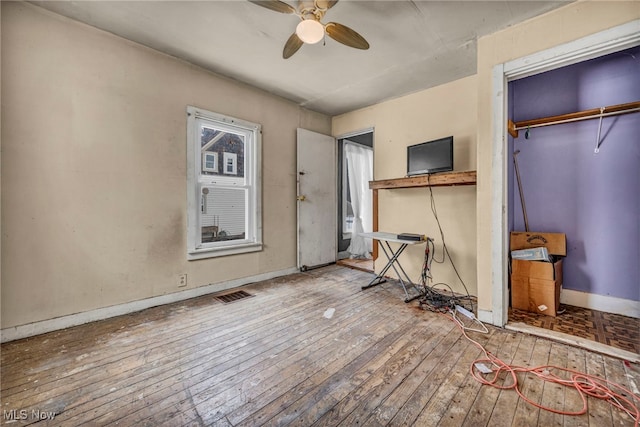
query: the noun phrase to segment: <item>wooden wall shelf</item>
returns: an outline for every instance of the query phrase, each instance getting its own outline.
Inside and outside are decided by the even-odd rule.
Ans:
[[[471,185],[476,185],[476,171],[464,171],[460,172],[439,173],[429,176],[425,175],[401,178],[372,181],[369,181],[369,187],[372,191],[373,201],[373,231],[379,231],[378,226],[378,190],[425,187]],[[378,245],[373,245],[373,259],[376,260],[378,256]]]
[[[390,179],[373,181],[369,181],[369,188],[373,190],[386,189],[391,189],[436,186],[476,185],[476,171],[463,171],[459,172],[440,173],[429,176],[425,175],[401,178]]]

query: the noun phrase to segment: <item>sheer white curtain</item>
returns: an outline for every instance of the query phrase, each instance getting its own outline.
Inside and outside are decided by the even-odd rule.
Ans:
[[[372,240],[363,238],[359,233],[372,231],[372,192],[369,188],[368,184],[373,178],[372,168],[373,162],[373,150],[368,147],[352,143],[345,141],[344,146],[345,160],[347,165],[349,188],[354,218],[350,245],[347,250],[352,258],[368,258],[372,248]]]

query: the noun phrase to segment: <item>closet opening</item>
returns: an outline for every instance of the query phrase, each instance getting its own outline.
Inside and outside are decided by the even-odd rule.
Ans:
[[[640,45],[508,82],[507,114],[510,124],[506,154],[507,174],[507,232],[529,232],[531,236],[562,232],[566,237],[566,256],[562,256],[561,292],[553,296],[553,282],[539,282],[532,276],[524,282],[515,276],[513,260],[507,260],[509,306],[507,327],[530,332],[535,328],[555,337],[596,349],[601,345],[640,355],[640,268],[637,261],[640,257],[640,181],[638,133],[640,120]],[[585,119],[552,121],[545,118],[578,115],[593,110],[601,112]],[[514,291],[522,292],[523,282],[527,288],[528,301],[514,301]],[[526,123],[546,122],[545,126],[526,127]],[[515,136],[513,123],[524,123]]]

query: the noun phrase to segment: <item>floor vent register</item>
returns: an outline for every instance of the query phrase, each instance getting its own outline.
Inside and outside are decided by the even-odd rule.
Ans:
[[[216,300],[217,299],[226,304],[230,303],[253,296],[253,295],[248,293],[248,292],[241,290],[237,291],[227,294],[216,296]]]

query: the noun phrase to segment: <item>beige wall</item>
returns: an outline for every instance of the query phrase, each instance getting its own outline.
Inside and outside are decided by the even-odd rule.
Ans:
[[[476,170],[477,90],[476,76],[472,76],[431,89],[399,98],[332,118],[332,131],[335,136],[374,126],[374,179],[401,178],[406,175],[406,146],[450,135],[454,135],[454,169],[458,171]],[[445,236],[448,249],[471,295],[476,293],[476,191],[474,186],[433,188],[438,214]],[[442,243],[436,222],[430,208],[428,188],[379,190],[379,231],[425,233],[436,240],[436,257],[442,257]],[[424,253],[424,244],[408,248],[401,258],[401,263],[414,282],[419,282]],[[443,264],[432,263],[433,277],[436,282],[445,282],[461,293],[463,289],[448,261]],[[379,271],[387,260],[381,251],[376,265]]]
[[[492,188],[491,176],[492,150],[492,70],[495,65],[519,58],[611,28],[640,18],[640,1],[626,2],[605,1],[601,2],[581,1],[570,5],[494,34],[480,39],[478,45],[478,142],[477,153],[478,159],[477,212],[478,246],[478,280],[479,308],[488,311],[492,310],[491,253],[488,249],[492,236],[491,222],[492,216],[491,206]]]
[[[2,188],[1,167],[2,159],[1,155],[2,151],[2,116],[0,113],[0,260],[1,260],[2,248],[2,207]],[[2,54],[1,50],[2,28],[2,9],[0,6],[0,83],[2,78]],[[1,293],[2,285],[2,271],[1,262],[0,263],[0,310],[2,306],[2,291]],[[2,100],[2,96],[1,83],[0,86],[0,100]],[[0,321],[0,329],[1,327],[1,320]],[[0,109],[1,112],[1,106]],[[0,317],[1,318],[1,312]]]
[[[220,77],[163,54],[26,4],[2,2],[2,268],[1,313],[2,329],[175,292],[178,274],[188,273],[188,288],[293,268],[296,261],[295,149],[296,127],[302,127],[322,133],[330,133],[330,118],[300,108],[291,102]],[[188,262],[186,258],[186,105],[190,105],[263,124],[263,252]]]

